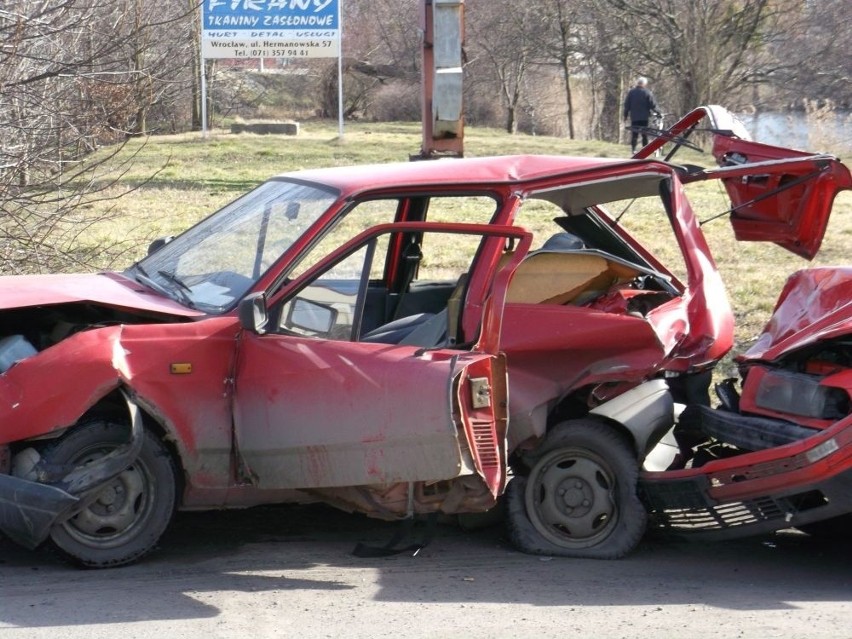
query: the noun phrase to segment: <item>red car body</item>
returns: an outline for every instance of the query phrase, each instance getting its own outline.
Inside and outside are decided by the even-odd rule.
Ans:
[[[707,106],[688,115],[667,134],[677,142],[706,117],[712,122],[718,170],[682,167],[649,157],[663,141],[654,141],[631,160],[518,156],[303,171],[274,178],[121,273],[0,277],[1,355],[10,360],[0,375],[0,531],[31,547],[48,539],[79,564],[105,566],[131,562],[152,549],[175,509],[211,509],[316,499],[383,518],[404,518],[419,513],[484,511],[494,506],[509,484],[511,534],[522,550],[594,557],[619,557],[635,546],[645,526],[645,510],[636,496],[638,465],[674,422],[673,404],[702,394],[713,366],[732,346],[733,318],[717,269],[683,187],[694,180],[721,179],[731,196],[733,225],[741,239],[773,240],[806,257],[818,250],[836,191],[852,186],[848,169],[830,156],[805,154],[749,142],[723,109]],[[681,281],[603,209],[608,202],[651,201],[677,245],[685,274]],[[713,500],[741,499],[745,486],[774,489],[772,471],[754,470],[750,455],[797,460],[831,439],[849,460],[848,420],[825,429],[818,440],[736,458],[756,479],[714,487]],[[720,476],[707,467],[642,475],[646,494],[656,485],[699,475],[714,486]],[[549,248],[542,233],[525,228],[526,220],[552,224],[552,235],[571,248]],[[837,456],[831,452],[801,471],[822,478]],[[783,319],[770,340],[809,329]],[[452,250],[460,237],[472,247],[457,264]],[[672,509],[657,497],[651,513]],[[837,306],[827,291],[818,303]]]

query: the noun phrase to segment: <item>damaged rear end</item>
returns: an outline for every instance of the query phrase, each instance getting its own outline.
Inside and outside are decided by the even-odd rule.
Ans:
[[[852,271],[848,266],[802,270],[789,278],[767,326],[749,351],[737,358],[742,380],[726,380],[716,386],[719,408],[691,403],[680,415],[674,433],[679,453],[666,472],[642,472],[639,488],[653,527],[673,533],[712,539],[736,537],[769,532],[788,527],[808,525],[852,512],[852,420],[849,401],[852,396]],[[698,108],[675,125],[666,137],[654,141],[636,155],[645,157],[670,141],[675,147],[698,129],[699,123],[712,133],[712,152],[719,168],[684,167],[683,183],[720,179],[732,203],[727,213],[738,241],[770,241],[804,258],[813,259],[820,247],[837,193],[852,188],[851,171],[836,158],[753,142],[740,124],[720,106]]]
[[[727,380],[716,387],[721,407],[689,406],[682,415],[675,433],[683,455],[691,457],[691,468],[663,473],[644,473],[641,491],[657,528],[715,539],[771,532],[783,528],[808,525],[852,513],[852,283],[852,270],[848,267],[826,267],[797,272],[789,278],[770,321],[753,347],[739,359],[742,379],[742,392],[737,391],[735,380]]]

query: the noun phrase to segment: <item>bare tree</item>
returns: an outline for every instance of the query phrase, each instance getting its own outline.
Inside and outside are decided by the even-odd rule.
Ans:
[[[772,44],[772,51],[779,63],[773,80],[774,98],[783,105],[799,105],[805,100],[846,109],[852,108],[852,30],[849,26],[852,21],[852,4],[846,0],[822,0],[818,2],[802,3],[796,23],[786,30],[785,37]]]
[[[647,75],[665,82],[671,93],[667,99],[668,106],[682,113],[700,104],[724,102],[736,107],[745,102],[750,92],[743,90],[753,84],[767,82],[778,67],[778,61],[769,55],[769,45],[790,29],[791,16],[799,14],[801,4],[789,0],[604,0],[599,6],[606,11],[616,30],[630,38],[622,38],[630,56],[629,73]]]
[[[155,16],[145,15],[142,0],[60,0],[55,2],[12,0],[0,8],[0,206],[0,264],[3,271],[19,272],[71,267],[104,258],[103,246],[82,251],[79,236],[93,221],[80,214],[86,204],[103,197],[110,183],[103,175],[116,170],[110,161],[120,147],[94,160],[86,157],[101,145],[124,141],[128,134],[144,131],[147,111],[168,93],[155,80],[168,75],[177,49],[167,47],[161,39],[164,26],[172,22],[165,7]]]
[[[468,76],[474,74],[492,77],[498,90],[505,117],[504,128],[508,133],[516,133],[518,129],[518,109],[524,95],[527,74],[537,58],[541,58],[541,45],[537,32],[540,25],[538,7],[531,3],[519,3],[502,0],[490,2],[468,3],[466,7],[468,66]]]
[[[587,112],[589,136],[615,142],[622,136],[621,103],[629,84],[638,75],[648,76],[665,111],[681,114],[701,104],[721,103],[732,108],[759,108],[786,93],[789,103],[791,92],[832,99],[841,106],[849,101],[849,29],[844,27],[852,13],[852,5],[843,0],[804,3],[793,0],[527,0],[524,4],[507,0],[467,0],[469,62],[465,89],[475,107],[483,103],[488,95],[499,96],[506,129],[517,127],[517,107],[534,98],[524,95],[534,68],[560,65],[569,135],[576,135],[574,87],[580,79],[591,104]],[[487,111],[477,107],[476,114],[487,116]]]
[[[375,112],[392,118],[401,111],[410,111],[405,105],[393,106],[376,106],[382,101],[382,96],[389,87],[401,85],[411,87],[416,99],[419,76],[421,42],[418,19],[418,0],[348,0],[342,4],[344,41],[343,45],[344,101],[344,117],[374,117]],[[322,82],[322,112],[325,117],[337,116],[337,61],[327,65]]]
[[[532,120],[531,130],[546,130],[541,124],[565,114],[568,132],[617,142],[621,133],[621,104],[628,80],[638,74],[648,75],[665,109],[681,113],[702,103],[719,102],[731,106],[777,107],[808,99],[849,107],[851,32],[846,25],[852,16],[849,0],[588,0],[466,0],[465,89],[467,121],[500,126],[513,133]],[[19,272],[89,264],[95,256],[80,249],[79,235],[92,221],[82,213],[87,202],[106,197],[117,171],[101,147],[109,144],[115,155],[127,136],[175,131],[200,124],[198,0],[4,0],[0,10],[0,270]],[[420,0],[344,0],[345,112],[348,117],[413,118],[419,113],[420,34],[418,20]],[[310,91],[293,88],[285,109],[337,115],[336,62],[311,61]],[[574,97],[579,83],[590,101],[581,121]],[[561,77],[564,105],[557,89],[557,72]]]
[[[621,106],[625,85],[625,79],[629,74],[629,41],[633,34],[629,31],[624,31],[613,18],[608,0],[576,0],[572,5],[572,12],[575,20],[573,42],[580,71],[588,80],[591,103],[588,122],[589,137],[610,141],[619,141],[621,132]]]
[[[563,83],[565,99],[565,110],[569,139],[576,138],[573,85],[572,78],[581,67],[583,50],[580,45],[583,10],[582,3],[571,0],[540,0],[536,14],[538,21],[535,30],[541,44],[540,63],[545,65],[556,63],[559,67]]]

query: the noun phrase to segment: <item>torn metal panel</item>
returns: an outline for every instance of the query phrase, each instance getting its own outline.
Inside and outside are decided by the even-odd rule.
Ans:
[[[0,442],[10,442],[58,433],[74,423],[87,411],[121,385],[133,388],[140,404],[165,429],[174,445],[181,453],[182,463],[190,472],[189,488],[217,488],[221,491],[220,503],[231,480],[231,380],[237,330],[235,319],[228,317],[197,323],[119,325],[77,332],[33,356],[14,365],[0,377],[0,419],[4,425],[0,433]],[[42,379],[51,379],[51,384],[40,384]]]
[[[712,153],[720,168],[703,170],[697,167],[685,167],[683,182],[711,179],[721,179],[731,200],[730,220],[737,239],[741,241],[770,241],[806,259],[813,259],[821,245],[836,193],[852,188],[852,173],[835,157],[770,145],[751,140],[747,130],[737,118],[720,105],[698,107],[684,116],[665,133],[637,152],[635,158],[649,158],[669,141],[676,144],[678,138],[689,136],[700,123],[712,133]]]
[[[504,355],[471,363],[463,373],[457,388],[457,401],[466,438],[477,472],[482,478],[495,499],[503,492],[506,483],[508,411],[507,372]]]
[[[75,334],[56,345],[14,365],[0,377],[0,423],[4,424],[0,432],[0,444],[43,435],[72,425],[92,405],[118,387],[122,379],[122,373],[117,370],[113,361],[122,330],[119,325]],[[48,385],[43,380],[51,380]]]
[[[664,368],[670,370],[687,371],[712,365],[726,354],[733,347],[733,313],[725,289],[708,244],[698,225],[697,218],[687,198],[683,185],[678,181],[672,179],[669,183],[668,199],[669,213],[674,219],[673,226],[687,270],[687,280],[682,302],[683,310],[672,309],[672,305],[663,305],[649,312],[648,317],[653,325],[666,323],[661,314],[686,312],[674,323],[668,322],[672,328],[665,334],[657,331],[665,345],[672,337],[679,336],[677,346],[672,349]]]
[[[717,138],[713,152],[723,168],[707,172],[709,176],[721,179],[731,200],[731,223],[738,241],[770,241],[806,259],[813,259],[818,251],[826,231],[834,199],[839,191],[852,188],[852,179],[849,169],[832,156],[816,156],[753,142]]]
[[[511,402],[510,448],[531,437],[542,437],[546,428],[546,419],[556,400],[569,395],[573,390],[590,385],[617,381],[640,381],[663,364],[669,351],[664,348],[649,321],[641,317],[603,313],[589,313],[588,309],[569,306],[535,306],[507,303],[503,322],[502,345],[508,356]]]

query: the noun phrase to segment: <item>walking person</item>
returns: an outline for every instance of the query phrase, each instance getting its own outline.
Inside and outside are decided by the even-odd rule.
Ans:
[[[625,120],[629,118],[631,125],[631,145],[632,153],[636,153],[639,134],[641,130],[643,147],[648,144],[648,137],[646,131],[651,113],[659,114],[657,103],[652,93],[647,87],[648,82],[646,77],[638,77],[635,86],[628,92],[624,102],[623,115]]]

